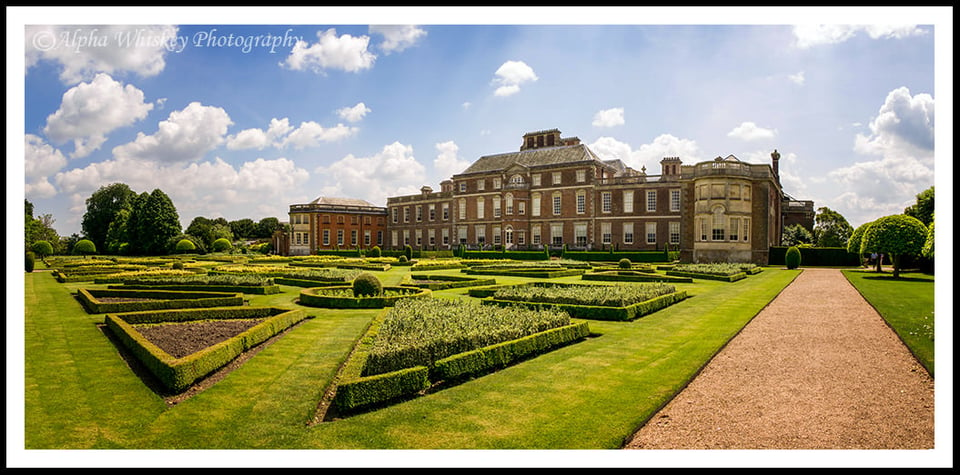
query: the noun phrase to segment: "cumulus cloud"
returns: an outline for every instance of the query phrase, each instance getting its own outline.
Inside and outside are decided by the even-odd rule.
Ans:
[[[170,50],[178,31],[176,26],[125,25],[39,26],[30,25],[25,27],[26,69],[32,67],[42,60],[56,62],[61,66],[60,79],[64,84],[74,84],[90,79],[98,72],[113,74],[133,73],[142,77],[150,77],[158,74],[165,68],[165,56]]]
[[[332,142],[344,139],[357,133],[358,129],[354,127],[349,127],[342,124],[338,124],[334,127],[326,128],[313,121],[303,122],[303,123],[284,138],[281,144],[282,147],[289,146],[299,150],[305,148],[318,146],[322,142]]]
[[[154,105],[144,102],[144,93],[132,85],[124,85],[107,74],[100,73],[90,83],[82,83],[68,90],[63,96],[59,109],[48,117],[43,133],[57,144],[72,140],[74,145],[74,152],[70,155],[75,158],[83,157],[98,149],[107,139],[106,135],[115,129],[130,125],[146,117]]]
[[[281,139],[293,130],[288,118],[280,119],[272,118],[267,131],[255,128],[246,129],[234,135],[229,136],[226,140],[226,145],[228,150],[256,149],[261,150],[270,146],[279,148],[282,147]]]
[[[373,67],[377,55],[368,51],[370,38],[366,36],[355,37],[349,34],[337,36],[335,28],[331,28],[325,31],[317,31],[318,42],[311,44],[299,40],[294,46],[290,54],[281,64],[292,70],[309,70],[320,73],[328,69],[335,69],[350,72],[356,72]]]
[[[604,160],[619,159],[632,168],[639,171],[646,166],[648,174],[660,174],[660,160],[665,157],[680,157],[684,163],[689,164],[701,161],[701,152],[696,142],[688,139],[681,139],[669,134],[662,134],[654,139],[651,143],[641,145],[635,149],[629,144],[619,141],[611,137],[601,137],[588,147]]]
[[[788,79],[792,82],[798,85],[803,85],[805,81],[805,76],[803,71],[801,71],[795,74],[788,75]]]
[[[753,122],[743,122],[728,133],[728,137],[736,138],[747,141],[773,138],[776,134],[776,130],[759,127]]]
[[[67,160],[61,152],[43,141],[41,137],[31,134],[25,134],[25,176],[28,178],[37,178],[50,176],[60,170],[67,164]]]
[[[401,51],[416,44],[422,38],[426,36],[427,32],[415,25],[377,25],[369,27],[369,33],[382,35],[384,39],[379,46],[381,50],[388,54]]]
[[[614,108],[598,111],[594,116],[592,124],[595,127],[612,127],[624,124],[624,109],[622,108]]]
[[[399,196],[418,193],[419,189],[423,184],[426,168],[414,157],[412,146],[396,142],[383,147],[381,151],[369,157],[356,157],[351,154],[328,166],[316,169],[315,173],[328,179],[328,184],[320,188],[323,194],[329,196],[357,197],[381,206],[385,205],[387,196]]]
[[[361,102],[352,107],[345,107],[337,110],[338,116],[343,119],[349,122],[356,122],[361,120],[365,115],[372,111],[362,102]]]
[[[438,154],[433,163],[434,169],[442,180],[449,178],[454,175],[463,172],[471,163],[470,161],[461,159],[458,154],[459,149],[455,142],[450,141],[435,144]]]
[[[820,24],[818,25],[798,25],[793,28],[796,46],[803,49],[826,44],[832,44],[844,42],[861,32],[865,33],[872,39],[900,39],[912,36],[925,35],[927,31],[915,25],[850,25]]]
[[[877,115],[869,124],[871,134],[867,136],[860,134],[856,136],[855,150],[861,153],[885,155],[895,154],[932,155],[934,148],[934,130],[935,104],[933,98],[928,94],[919,94],[912,96],[908,88],[902,87],[889,92]]]
[[[531,67],[522,61],[514,61],[510,60],[502,64],[495,73],[494,84],[498,86],[494,93],[497,96],[508,96],[519,92],[521,84],[539,80]]]
[[[113,148],[114,157],[163,162],[182,162],[199,160],[208,152],[220,145],[224,140],[228,127],[233,124],[230,118],[222,108],[211,106],[205,106],[198,102],[193,102],[182,110],[172,112],[167,119],[159,123],[157,132],[151,136],[139,132],[135,141]]]

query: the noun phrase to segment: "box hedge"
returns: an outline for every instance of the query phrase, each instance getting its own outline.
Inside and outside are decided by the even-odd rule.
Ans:
[[[243,295],[239,293],[217,292],[200,292],[156,290],[86,289],[78,289],[77,297],[88,313],[135,312],[140,311],[185,308],[196,308],[238,306],[243,306]],[[100,301],[104,298],[149,299],[145,300],[118,302],[110,302]]]

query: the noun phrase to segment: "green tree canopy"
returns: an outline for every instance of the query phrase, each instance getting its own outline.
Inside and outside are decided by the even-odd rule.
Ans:
[[[817,210],[813,232],[815,246],[821,247],[838,247],[845,248],[850,237],[854,230],[853,228],[841,214],[826,207],[822,207]]]
[[[813,234],[808,230],[798,223],[794,225],[786,226],[783,232],[781,243],[784,246],[797,246],[801,244],[814,244],[814,239]]]
[[[54,220],[51,214],[34,217],[34,205],[25,198],[24,245],[25,250],[29,250],[34,243],[41,240],[49,242],[53,248],[53,253],[62,253],[64,248],[60,245],[60,237],[53,227]]]
[[[933,259],[934,257],[934,243],[935,237],[934,226],[935,220],[932,220],[928,227],[926,240],[925,241],[921,254],[925,257]]]
[[[246,238],[255,238],[258,234],[257,224],[250,218],[241,219],[229,222],[230,229],[236,239]]]
[[[873,252],[889,255],[894,268],[894,277],[898,279],[901,269],[902,257],[906,255],[920,255],[927,237],[928,230],[924,224],[916,218],[905,215],[892,215],[883,217],[873,222],[865,232],[862,238],[862,249]]]
[[[271,238],[275,231],[282,229],[282,226],[278,218],[274,217],[267,217],[260,220],[257,225],[257,229],[258,233],[256,237],[261,238]]]
[[[31,248],[35,255],[41,258],[52,255],[54,251],[51,243],[45,240],[39,240],[34,243]]]
[[[81,222],[82,231],[86,238],[92,241],[98,249],[107,249],[106,241],[109,227],[121,209],[129,208],[133,199],[136,195],[126,184],[120,183],[113,184],[101,187],[86,200],[86,210]]]
[[[87,239],[82,239],[75,244],[73,248],[73,253],[76,254],[87,255],[96,254],[97,250],[95,244],[91,240]]]
[[[925,226],[929,226],[933,222],[934,208],[934,186],[931,187],[916,195],[916,203],[906,208],[902,214],[916,218],[922,222]]]

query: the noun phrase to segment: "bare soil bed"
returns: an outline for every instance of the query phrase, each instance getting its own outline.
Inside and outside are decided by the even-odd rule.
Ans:
[[[934,381],[880,316],[837,269],[806,269],[720,351],[692,382],[654,416],[625,444],[627,449],[934,449]]]
[[[198,351],[226,340],[237,335],[263,321],[265,319],[231,319],[227,320],[212,320],[199,322],[179,323],[169,323],[157,325],[139,325],[134,327],[147,339],[175,358],[182,358]]]

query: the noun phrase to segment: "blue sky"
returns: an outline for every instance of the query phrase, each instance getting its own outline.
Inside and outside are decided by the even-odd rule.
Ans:
[[[580,139],[599,154],[657,174],[662,156],[679,156],[687,164],[732,154],[745,161],[769,163],[772,150],[780,151],[783,187],[788,194],[840,212],[855,226],[901,210],[953,166],[936,161],[947,150],[952,155],[952,138],[934,135],[935,102],[941,98],[941,130],[950,131],[952,80],[936,74],[953,33],[949,10],[860,8],[510,9],[119,9],[66,8],[53,10],[22,9],[21,29],[8,27],[8,100],[23,86],[23,115],[7,114],[23,124],[22,131],[8,125],[8,157],[24,156],[22,189],[17,169],[7,177],[35,206],[36,214],[52,214],[59,234],[80,233],[86,199],[100,187],[121,181],[138,193],[159,188],[172,198],[185,227],[195,216],[285,220],[289,204],[308,202],[322,195],[361,198],[382,206],[387,196],[410,194],[458,173],[480,156],[517,150],[524,132],[553,128]],[[23,65],[18,64],[13,45],[23,45]]]

